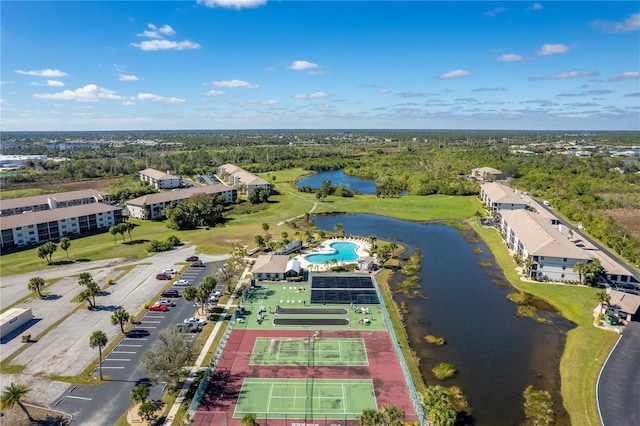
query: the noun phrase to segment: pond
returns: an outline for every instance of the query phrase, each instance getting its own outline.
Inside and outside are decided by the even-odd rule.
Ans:
[[[301,180],[296,183],[296,187],[300,188],[304,186],[310,187],[314,189],[319,189],[324,181],[331,181],[332,185],[335,186],[342,185],[362,194],[375,194],[376,190],[376,185],[375,181],[351,176],[344,174],[344,169],[322,172],[312,175]]]
[[[466,394],[473,410],[475,425],[519,425],[524,419],[522,391],[529,385],[550,391],[554,397],[558,425],[568,425],[569,421],[560,396],[559,362],[564,346],[566,332],[572,327],[571,323],[552,311],[537,313],[553,323],[549,325],[516,316],[516,305],[505,297],[513,290],[496,264],[492,254],[482,240],[463,236],[460,230],[441,224],[423,224],[372,215],[357,214],[350,215],[316,216],[312,219],[320,229],[331,231],[336,223],[340,223],[347,234],[367,237],[374,234],[379,240],[394,241],[408,249],[401,257],[408,258],[418,247],[422,253],[422,268],[418,275],[420,279],[419,290],[426,296],[411,298],[394,292],[394,298],[398,304],[405,303],[409,313],[405,315],[406,327],[412,348],[420,359],[420,368],[427,385],[460,386]],[[430,370],[442,361],[453,364],[458,372],[456,377],[442,382],[435,379]],[[445,338],[445,346],[434,346],[425,342],[424,337],[428,334]],[[405,277],[397,273],[390,284],[393,290]]]

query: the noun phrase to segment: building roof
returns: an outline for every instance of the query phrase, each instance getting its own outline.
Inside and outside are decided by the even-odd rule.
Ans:
[[[286,267],[285,272],[292,271],[297,272],[295,273],[300,273],[301,269],[301,263],[299,260],[295,259],[291,258],[293,259],[289,259],[286,265]]]
[[[156,180],[179,179],[179,176],[174,175],[150,168],[148,168],[139,172],[140,175],[148,176],[149,177]]]
[[[635,314],[640,306],[640,296],[626,293],[614,290],[611,290],[609,294],[610,298],[609,302],[610,306],[618,307],[621,310],[627,313],[631,314]]]
[[[588,253],[577,247],[566,237],[559,231],[558,227],[553,225],[546,219],[535,213],[521,208],[521,210],[501,210],[500,214],[511,228],[522,243],[529,255],[577,259],[588,261],[591,257]]]
[[[6,311],[0,314],[0,324],[4,325],[6,323],[23,313],[31,311],[31,308],[24,308],[16,307],[14,308],[10,308]]]
[[[102,201],[107,193],[91,189],[64,192],[25,197],[0,200],[0,209],[10,209],[30,207],[32,206],[48,204],[50,199],[54,199],[58,202],[65,202],[80,199],[95,197],[98,201]]]
[[[285,255],[267,254],[269,255],[261,255],[257,258],[252,270],[253,273],[283,273],[287,271],[288,261],[289,263],[289,257]]]
[[[94,214],[121,210],[121,207],[116,207],[101,203],[91,203],[87,204],[83,204],[70,207],[39,211],[0,217],[0,230],[10,229],[43,223],[56,221]]]
[[[522,204],[526,205],[528,202],[519,195],[511,188],[502,184],[494,182],[487,183],[482,183],[481,188],[485,193],[491,202],[495,203],[516,204]]]
[[[186,199],[197,193],[212,194],[217,194],[236,189],[233,187],[222,184],[213,185],[201,186],[184,189],[180,189],[172,191],[148,194],[125,202],[126,205],[142,206],[143,204],[152,205],[162,203],[167,203]]]
[[[240,182],[248,186],[263,185],[269,185],[269,183],[263,179],[239,167],[232,164],[225,164],[220,167],[220,169],[229,174],[235,177],[239,178]]]

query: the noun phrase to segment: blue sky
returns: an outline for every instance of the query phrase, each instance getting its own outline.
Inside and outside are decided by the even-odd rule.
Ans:
[[[577,1],[561,2],[419,1],[397,2],[369,1],[323,1],[197,0],[189,1],[67,1],[1,1],[1,129],[6,130],[277,129],[439,129],[640,130],[640,3],[636,1],[613,2]]]

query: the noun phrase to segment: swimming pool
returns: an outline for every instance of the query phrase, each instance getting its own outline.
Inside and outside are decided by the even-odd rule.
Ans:
[[[309,263],[322,264],[327,261],[335,259],[338,261],[355,261],[360,257],[356,252],[358,245],[350,242],[335,242],[329,245],[334,251],[330,253],[319,253],[307,255],[304,257]]]

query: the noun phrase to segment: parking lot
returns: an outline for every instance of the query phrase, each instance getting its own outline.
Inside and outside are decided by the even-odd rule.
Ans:
[[[155,280],[155,275],[166,268],[185,269],[184,279],[197,282],[210,272],[210,268],[189,268],[185,261],[186,257],[194,254],[194,247],[184,246],[177,249],[156,255],[143,260],[129,261],[119,259],[70,265],[32,273],[2,278],[2,308],[13,305],[29,294],[27,283],[32,276],[40,276],[48,280],[59,279],[45,290],[49,297],[41,299],[35,298],[19,303],[15,307],[31,307],[34,320],[10,340],[3,339],[0,354],[3,360],[19,351],[12,364],[25,366],[22,374],[1,374],[2,383],[19,382],[24,383],[32,389],[28,400],[41,405],[57,404],[59,409],[67,411],[61,407],[60,396],[70,391],[67,383],[47,380],[42,377],[55,375],[72,376],[79,374],[98,357],[98,351],[89,347],[89,337],[95,330],[102,330],[107,336],[110,344],[120,334],[120,327],[111,323],[111,316],[114,310],[121,307],[135,316],[144,311],[144,304],[149,302],[163,289],[168,286],[168,282]],[[135,328],[149,330],[150,337],[125,338],[111,354],[104,354],[103,374],[113,377],[115,384],[122,373],[125,383],[130,384],[127,375],[136,373],[129,367],[135,365],[145,348],[152,343],[154,332],[193,315],[195,309],[192,304],[176,298],[176,307],[167,312],[146,312]],[[94,279],[105,291],[95,299],[98,305],[97,310],[77,309],[78,303],[73,300],[81,290],[76,275],[85,271],[90,273]],[[116,269],[124,266],[132,267],[113,285],[105,287],[106,278],[121,275]],[[34,342],[22,344],[20,336],[23,332],[31,333]],[[207,262],[223,261],[227,256],[205,256],[203,260]],[[77,403],[91,401],[80,398],[63,398]],[[81,396],[77,387],[70,396]]]

